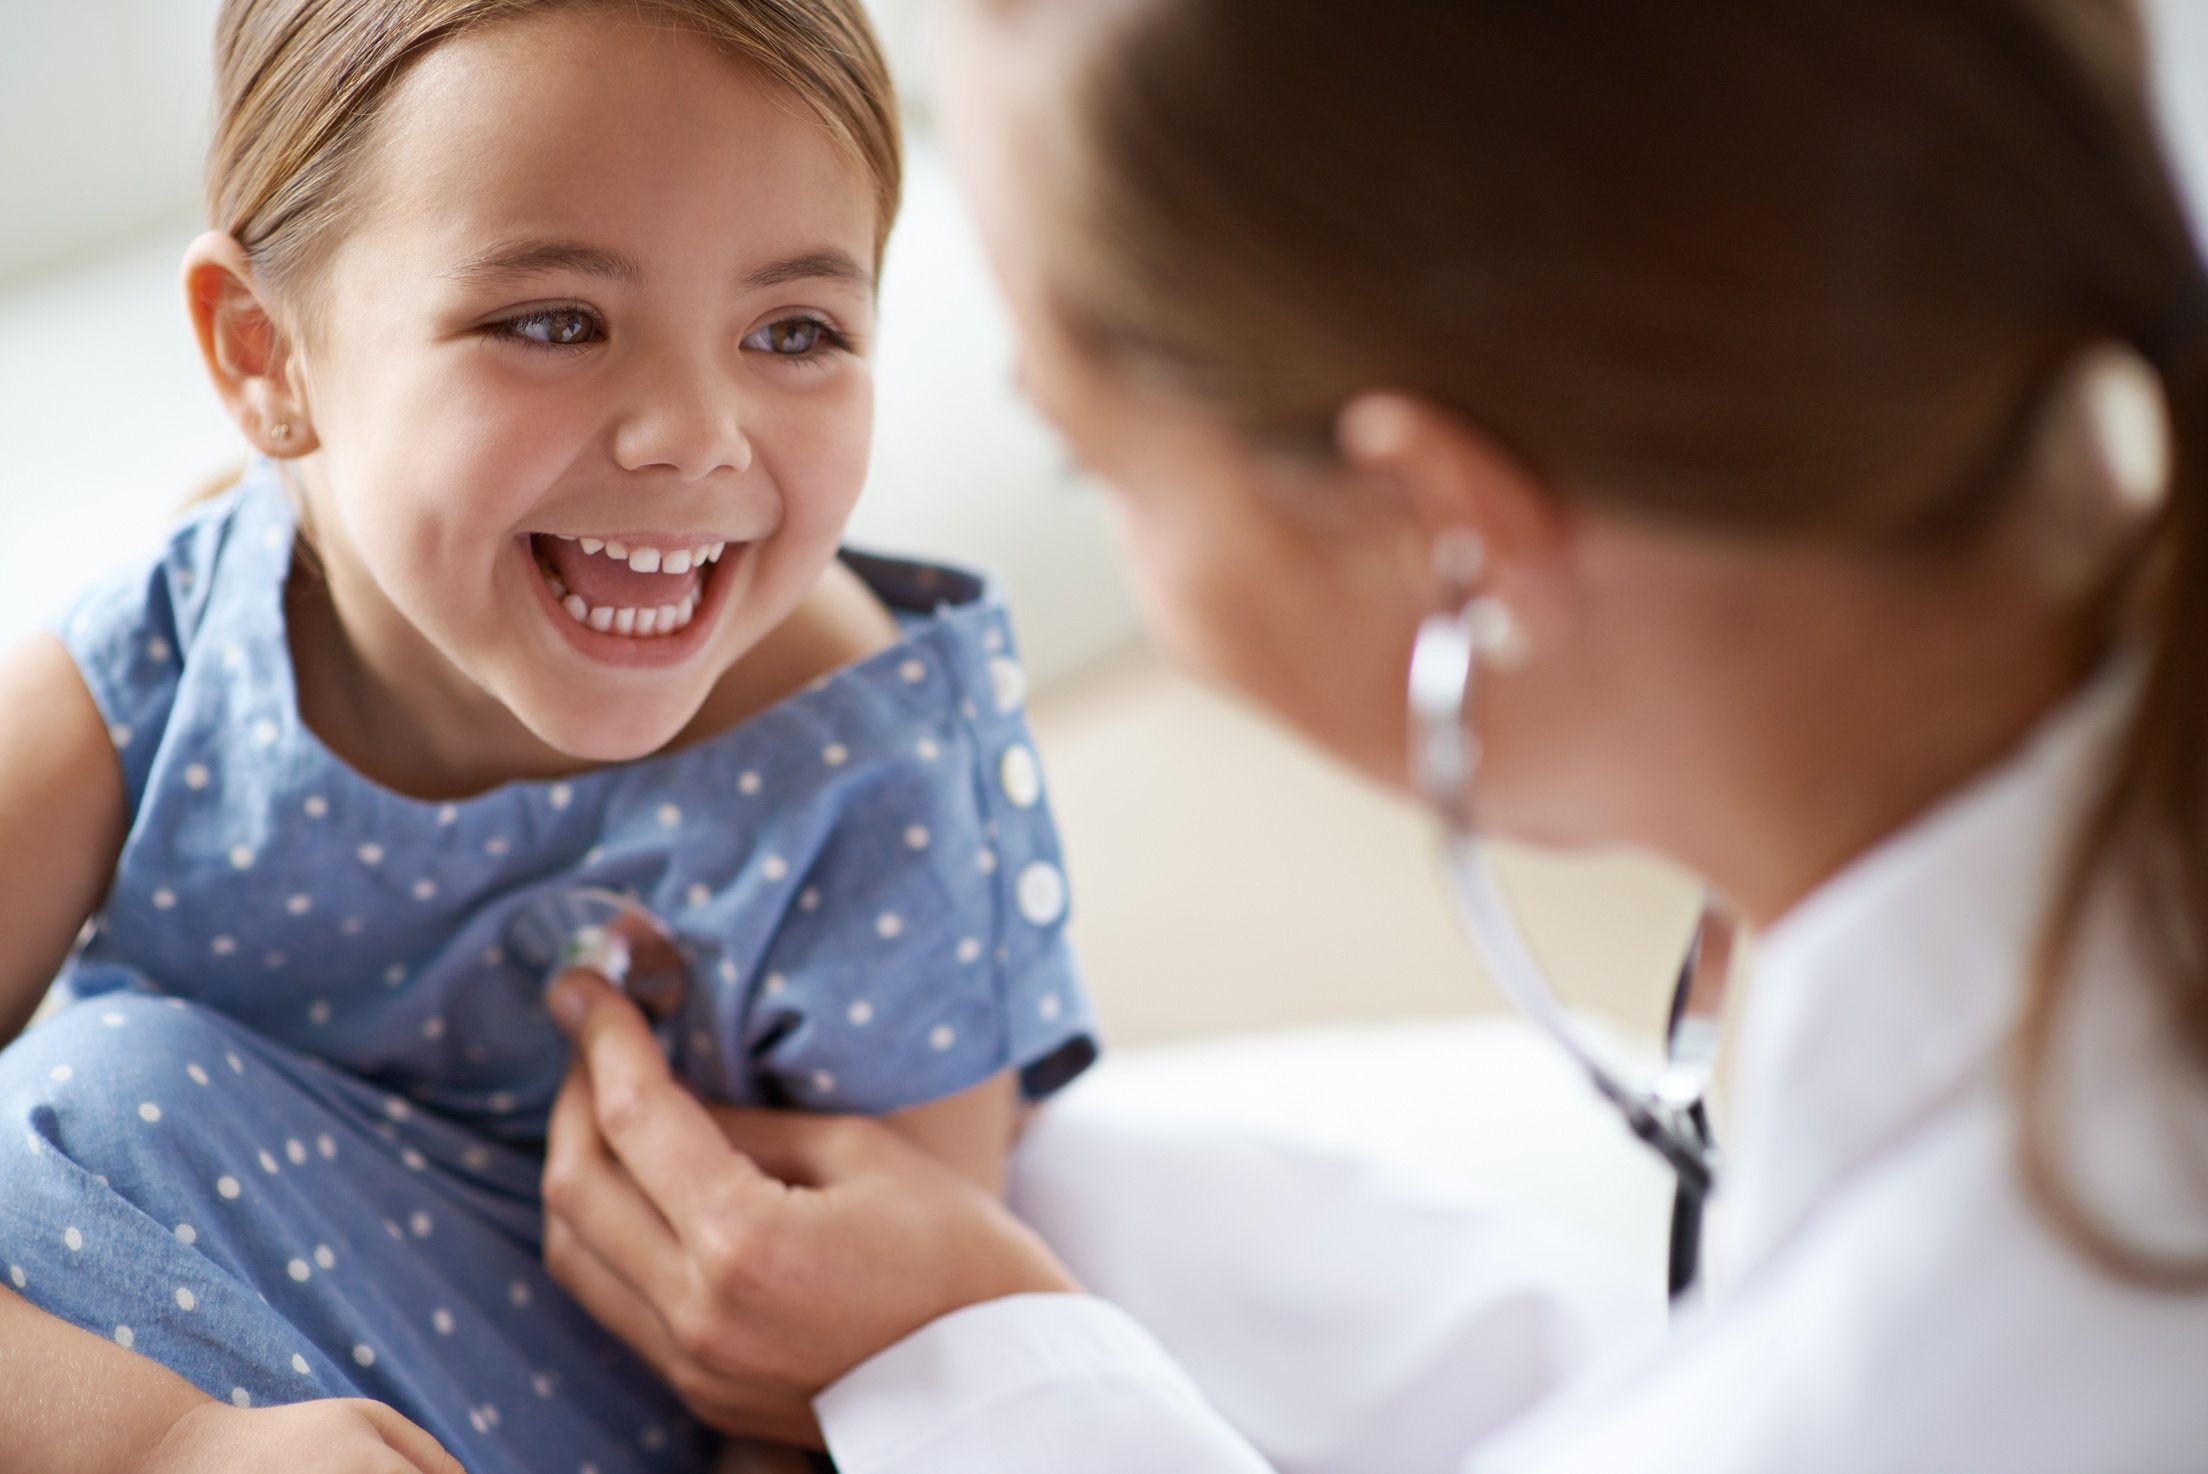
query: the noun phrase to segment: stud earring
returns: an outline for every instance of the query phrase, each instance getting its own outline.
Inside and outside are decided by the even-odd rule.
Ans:
[[[289,440],[292,434],[292,425],[288,422],[280,422],[271,427],[270,434],[272,439],[281,442]]]

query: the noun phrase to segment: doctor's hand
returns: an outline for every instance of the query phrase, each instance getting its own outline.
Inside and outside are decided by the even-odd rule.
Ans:
[[[707,1107],[674,1078],[640,1011],[594,974],[576,971],[557,982],[548,1001],[574,1046],[574,1062],[552,1112],[544,1182],[544,1256],[549,1271],[594,1317],[641,1355],[698,1419],[726,1433],[819,1447],[811,1399],[843,1374],[945,1313],[1008,1295],[1079,1288],[1036,1235],[974,1182],[870,1119]]]

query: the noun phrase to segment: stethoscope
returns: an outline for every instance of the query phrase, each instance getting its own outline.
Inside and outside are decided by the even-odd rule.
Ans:
[[[1584,1028],[1563,1008],[1541,965],[1527,947],[1473,832],[1471,790],[1482,752],[1471,722],[1482,661],[1508,669],[1523,648],[1508,609],[1477,591],[1485,551],[1471,535],[1459,533],[1437,551],[1437,569],[1450,596],[1447,608],[1421,622],[1409,676],[1412,773],[1426,798],[1445,821],[1444,866],[1458,915],[1504,996],[1572,1058],[1632,1131],[1673,1169],[1676,1184],[1670,1232],[1669,1289],[1675,1306],[1690,1292],[1697,1278],[1704,1204],[1715,1190],[1719,1160],[1704,1103],[1717,1055],[1736,928],[1730,915],[1714,898],[1707,901],[1678,975],[1669,1014],[1664,1065],[1651,1079],[1636,1082],[1604,1061]]]

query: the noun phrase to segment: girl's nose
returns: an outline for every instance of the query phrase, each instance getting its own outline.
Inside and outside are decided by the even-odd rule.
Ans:
[[[671,469],[684,481],[700,481],[720,471],[745,472],[754,459],[740,393],[718,373],[705,366],[687,366],[660,376],[642,388],[635,405],[615,427],[613,451],[617,463],[627,470]]]

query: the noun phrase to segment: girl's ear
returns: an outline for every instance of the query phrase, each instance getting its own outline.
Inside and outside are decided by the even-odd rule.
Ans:
[[[244,249],[229,235],[209,231],[196,239],[186,252],[182,277],[187,306],[211,382],[240,431],[262,453],[275,457],[297,457],[314,450],[318,443],[299,378],[300,367],[292,344],[279,328],[269,304],[264,301]]]

